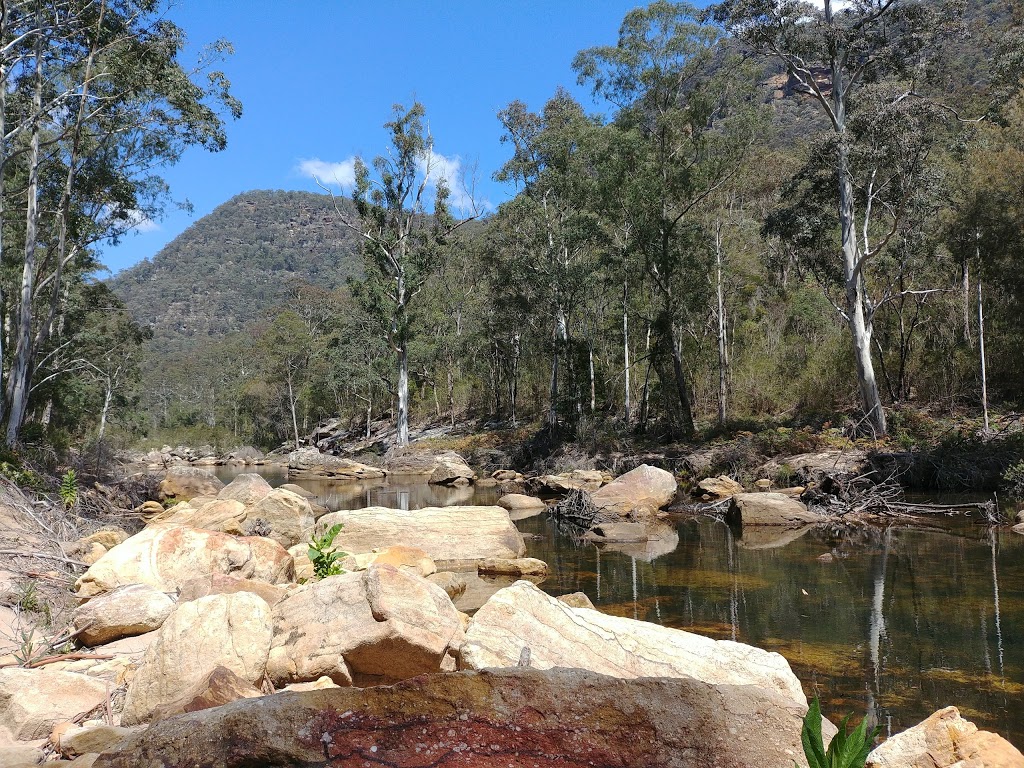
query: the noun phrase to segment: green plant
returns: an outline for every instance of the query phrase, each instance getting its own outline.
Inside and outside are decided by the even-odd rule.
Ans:
[[[41,645],[37,644],[35,637],[35,630],[31,628],[27,629],[20,629],[18,632],[18,648],[12,655],[17,662],[19,666],[26,667],[32,666],[33,662],[46,655],[46,649],[45,644]]]
[[[1005,470],[1002,476],[1003,483],[1008,493],[1012,496],[1018,498],[1024,497],[1024,461],[1018,461]]]
[[[318,580],[346,572],[341,568],[340,561],[348,554],[344,552],[331,550],[334,539],[343,527],[339,522],[330,528],[320,537],[313,537],[308,550],[308,556],[313,566],[314,578]]]
[[[36,583],[33,581],[23,581],[16,587],[18,595],[16,604],[21,610],[29,612],[37,612],[40,608]]]
[[[810,768],[863,768],[879,731],[876,726],[868,735],[866,718],[851,732],[847,734],[848,715],[843,719],[836,734],[826,751],[823,745],[821,726],[822,720],[819,701],[816,696],[811,703],[803,723],[801,738],[804,752]]]
[[[75,506],[78,500],[79,493],[77,481],[77,476],[74,469],[70,469],[62,476],[58,490],[58,493],[66,509],[70,510]]]

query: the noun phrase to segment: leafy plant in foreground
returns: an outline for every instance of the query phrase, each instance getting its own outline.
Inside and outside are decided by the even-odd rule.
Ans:
[[[339,523],[330,528],[320,537],[313,537],[308,550],[308,556],[313,566],[314,578],[318,580],[345,572],[339,563],[348,554],[340,551],[331,551],[331,547],[336,536],[342,529],[343,525]]]
[[[821,726],[822,720],[819,701],[816,696],[811,703],[804,719],[801,740],[809,768],[863,768],[870,752],[879,728],[874,728],[868,735],[866,718],[851,733],[847,733],[848,715],[842,720],[838,731],[826,751],[823,745]]]
[[[79,494],[77,480],[77,476],[74,469],[70,469],[62,476],[58,490],[58,493],[66,509],[72,509],[78,501]]]

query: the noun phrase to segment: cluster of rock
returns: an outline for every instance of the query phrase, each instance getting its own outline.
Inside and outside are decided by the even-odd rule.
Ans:
[[[81,650],[39,668],[0,667],[0,766],[12,768],[39,763],[99,768],[316,765],[803,766],[800,733],[808,702],[786,659],[775,652],[599,612],[582,593],[555,598],[536,587],[548,573],[546,563],[530,558],[513,518],[547,510],[545,499],[585,491],[594,509],[590,538],[651,549],[668,526],[661,519],[677,491],[671,473],[644,465],[615,479],[584,470],[527,481],[509,469],[493,473],[493,483],[528,486],[539,495],[505,493],[498,505],[397,510],[380,507],[328,512],[298,486],[271,487],[258,475],[239,475],[228,486],[194,467],[175,468],[165,480],[164,494],[180,503],[143,505],[148,525],[134,536],[111,530],[96,533],[86,547],[94,562],[77,581],[71,633]],[[977,730],[950,708],[886,742],[868,758],[876,768],[1024,766],[1024,757],[1001,737]],[[396,453],[384,471],[306,450],[288,457],[297,470],[335,477],[370,470],[419,475],[435,482],[480,482],[455,453],[433,460]],[[807,522],[770,493],[745,494],[738,488],[729,502],[746,530]],[[341,523],[332,545],[347,572],[316,580],[308,542]]]
[[[128,452],[120,456],[126,464],[144,465],[151,469],[161,469],[173,466],[184,466],[191,465],[202,467],[227,465],[232,466],[261,465],[274,460],[252,446],[241,446],[224,453],[218,452],[213,446],[207,445],[194,448],[185,446],[172,447],[165,445],[160,449],[147,452]]]

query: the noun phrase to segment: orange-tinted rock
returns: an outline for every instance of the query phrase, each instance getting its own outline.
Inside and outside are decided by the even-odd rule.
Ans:
[[[541,768],[632,767],[753,768],[760,766],[791,766],[800,754],[801,707],[757,686],[716,686],[688,678],[619,680],[577,670],[541,670],[521,669],[422,676],[394,686],[359,689],[336,688],[243,701],[157,723],[97,758],[95,768],[135,768],[141,765],[181,768],[317,765],[344,768],[369,765],[447,768],[506,768],[511,765]]]

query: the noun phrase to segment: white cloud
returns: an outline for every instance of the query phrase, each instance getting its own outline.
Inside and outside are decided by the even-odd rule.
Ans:
[[[146,233],[160,230],[159,224],[151,219],[143,212],[137,209],[124,209],[106,204],[101,206],[99,214],[99,220],[116,226],[118,231],[134,231],[140,233]]]
[[[487,200],[474,200],[474,195],[467,187],[467,183],[472,184],[472,173],[467,173],[459,156],[447,157],[435,152],[431,152],[418,159],[416,164],[418,173],[426,175],[428,187],[435,188],[440,180],[445,182],[449,190],[449,205],[459,213],[465,214],[482,210],[493,210],[493,205]],[[339,162],[330,162],[315,158],[300,160],[295,168],[301,176],[317,180],[321,184],[348,191],[354,186],[356,157],[351,157]]]
[[[447,157],[435,152],[431,151],[418,160],[417,165],[420,172],[427,175],[428,184],[435,187],[439,179],[443,180],[450,191],[449,202],[451,207],[464,214],[493,209],[489,201],[475,198],[472,190],[466,186],[473,184],[473,171],[464,169],[460,156]]]
[[[134,209],[127,212],[127,220],[130,228],[138,232],[150,232],[160,230],[159,224],[151,219],[140,210]]]
[[[351,189],[355,182],[355,156],[339,162],[328,162],[316,158],[300,160],[297,166],[297,171],[305,177],[314,179],[327,186],[333,186],[345,189]]]

